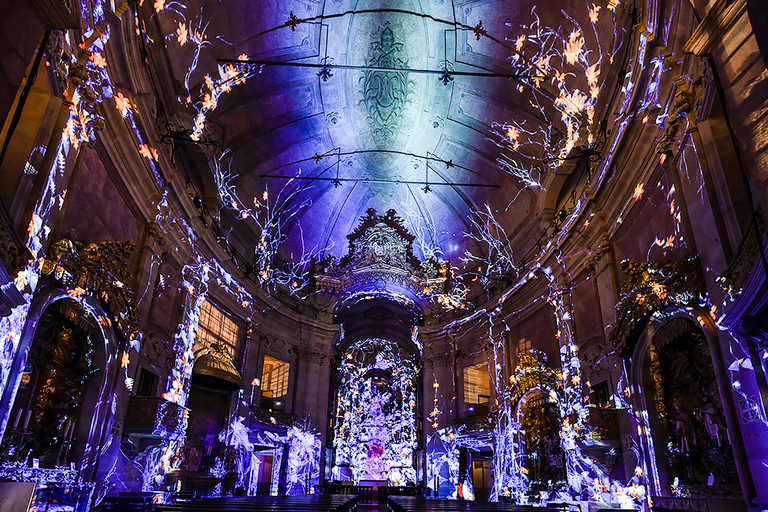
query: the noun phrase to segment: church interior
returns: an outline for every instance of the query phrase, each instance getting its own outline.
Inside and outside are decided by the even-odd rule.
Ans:
[[[759,0],[5,0],[0,27],[0,512],[175,511],[354,511],[521,510],[768,511],[768,277],[768,8]]]

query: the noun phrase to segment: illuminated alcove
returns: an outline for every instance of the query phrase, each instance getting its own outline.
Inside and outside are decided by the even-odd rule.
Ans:
[[[649,486],[662,496],[673,495],[678,487],[690,490],[703,489],[714,492],[738,485],[731,436],[726,426],[721,379],[725,377],[721,359],[712,355],[710,342],[712,334],[707,324],[702,325],[686,313],[678,312],[649,323],[639,338],[633,357],[634,361],[631,382],[635,390],[635,402],[642,412],[638,417],[638,427],[642,452],[639,462],[649,476]],[[744,411],[744,418],[748,418],[749,411]]]
[[[115,338],[106,314],[99,303],[90,297],[74,298],[62,288],[47,286],[41,288],[31,302],[29,317],[24,329],[21,341],[25,358],[18,358],[12,362],[9,380],[20,382],[15,395],[7,387],[2,397],[3,404],[13,404],[2,444],[2,459],[7,462],[21,461],[34,463],[35,458],[40,468],[74,470],[85,478],[97,478],[101,459],[111,457],[107,450],[99,448],[113,428],[110,390],[118,361],[111,354],[117,354]]]
[[[334,463],[330,473],[333,480],[360,482],[389,482],[392,486],[417,482],[417,451],[419,446],[417,422],[418,412],[417,392],[420,369],[417,357],[390,341],[381,339],[365,339],[356,342],[341,354],[336,387],[335,416],[333,436]]]

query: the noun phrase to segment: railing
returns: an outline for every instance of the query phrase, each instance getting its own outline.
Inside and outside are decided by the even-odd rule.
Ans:
[[[325,495],[329,494],[352,495],[357,496],[360,503],[373,503],[375,486],[346,485],[325,483],[325,484],[315,486],[317,491],[321,494]]]
[[[672,511],[710,512],[707,500],[703,498],[675,497],[668,497],[652,496],[652,510],[661,512]]]
[[[406,496],[429,496],[431,489],[418,486],[379,486],[378,488],[374,486],[354,485],[346,485],[326,483],[324,484],[315,486],[316,492],[323,494],[331,494],[354,495],[358,496],[360,503],[373,503],[376,497],[378,504],[386,504],[387,500],[390,495]]]
[[[158,429],[170,434],[174,433],[179,425],[179,421],[185,408],[177,404],[156,396],[130,396],[128,408],[124,422],[123,431],[125,435],[133,433],[151,433]]]

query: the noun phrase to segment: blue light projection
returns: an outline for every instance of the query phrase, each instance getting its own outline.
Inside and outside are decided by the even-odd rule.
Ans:
[[[282,464],[286,464],[286,487],[284,491],[285,495],[299,495],[312,493],[313,486],[319,483],[320,473],[320,457],[322,444],[317,433],[309,429],[307,421],[299,422],[289,426],[280,424],[273,419],[272,424],[267,427],[254,423],[246,426],[244,417],[231,418],[227,428],[219,434],[219,439],[234,451],[234,467],[229,469],[236,472],[238,480],[236,486],[245,489],[248,495],[256,495],[261,461],[258,457],[258,453],[264,453],[264,447],[272,447],[273,465],[271,491],[273,495],[277,494]],[[222,476],[226,472],[224,460],[218,459],[213,475]],[[281,460],[286,447],[288,457],[286,461]],[[221,495],[219,489],[213,495]]]
[[[609,74],[602,72],[612,64],[624,42],[624,29],[617,26],[613,12],[619,2],[612,0],[604,7],[586,2],[591,27],[586,30],[566,12],[561,12],[569,28],[545,26],[534,11],[530,22],[515,27],[513,68],[536,68],[549,75],[558,95],[549,99],[541,82],[519,86],[531,92],[530,104],[548,121],[540,127],[512,120],[493,122],[489,128],[492,139],[504,152],[497,162],[500,168],[518,179],[525,188],[542,189],[545,175],[560,164],[580,143],[593,148],[599,128],[594,107]],[[17,288],[26,292],[27,302],[0,321],[0,394],[8,385],[7,376],[24,327],[51,223],[66,197],[59,182],[83,145],[94,140],[100,117],[94,107],[110,96],[136,138],[136,148],[151,170],[159,187],[167,186],[158,168],[159,154],[134,118],[135,104],[111,82],[104,49],[109,40],[109,27],[104,21],[103,2],[80,1],[87,29],[79,64],[84,65],[86,74],[74,74],[67,95],[72,104],[43,192],[29,223],[27,244],[33,260],[16,278]],[[367,340],[387,355],[370,366],[356,356],[366,348],[353,346],[341,367],[345,385],[340,390],[336,431],[337,475],[349,463],[354,481],[383,474],[393,482],[415,481],[415,472],[410,464],[416,441],[411,420],[414,414],[413,379],[417,370],[412,362],[393,363],[397,355],[380,340]],[[580,367],[566,291],[553,282],[552,271],[535,262],[527,269],[517,269],[503,224],[488,209],[471,220],[473,229],[466,236],[490,248],[486,257],[465,253],[464,263],[481,269],[467,272],[487,285],[492,275],[513,275],[517,279],[492,310],[479,310],[455,323],[454,327],[498,320],[504,300],[526,282],[543,273],[550,283],[549,300],[557,320],[562,366],[562,391],[553,391],[563,417],[583,411]],[[305,285],[307,268],[314,250],[305,248],[284,267],[276,268],[275,257],[286,236],[288,221],[311,203],[295,200],[298,189],[290,179],[277,193],[265,190],[263,196],[241,201],[233,185],[233,177],[220,167],[226,152],[215,160],[214,178],[224,207],[233,210],[243,222],[254,222],[261,237],[254,248],[259,284],[266,289],[279,285],[298,295]],[[180,218],[158,217],[180,231],[193,248],[195,263],[185,268],[184,285],[189,295],[174,344],[177,356],[164,397],[177,405],[186,404],[199,311],[209,283],[214,279],[250,309],[252,298],[217,261],[202,257],[196,248],[197,234]],[[155,16],[166,10],[180,17],[174,32],[165,37],[171,44],[192,45],[195,49],[183,83],[187,94],[181,101],[193,110],[193,139],[201,138],[209,114],[217,108],[220,98],[259,70],[246,74],[231,65],[219,66],[217,80],[206,74],[198,94],[191,89],[192,75],[198,71],[201,53],[211,44],[203,14],[188,16],[185,5],[177,1],[154,0]],[[568,457],[568,479],[572,492],[633,507],[646,498],[643,473],[658,481],[657,468],[639,469],[627,486],[610,479],[580,449],[577,441],[588,433],[565,421],[560,435]],[[519,422],[510,404],[503,400],[495,413],[500,417],[494,432],[494,456],[497,468],[504,467],[495,487],[496,496],[521,496],[528,486],[519,458]],[[611,156],[635,115],[629,111],[637,84],[632,79],[643,68],[649,35],[640,34],[637,60],[626,63],[627,77],[620,86],[621,107],[602,163],[596,165],[592,183],[595,188],[607,177]],[[432,476],[447,466],[451,485],[458,489],[458,432],[451,426],[435,431],[430,438],[442,445],[440,455],[430,456],[427,465]],[[300,450],[290,456],[289,481],[297,485],[306,473],[315,474],[317,438],[300,429],[285,437]],[[649,250],[664,250],[683,243],[674,186],[658,183],[674,225],[674,232],[658,237]],[[431,218],[415,229],[420,214],[414,208],[404,214],[424,257],[443,255],[442,248],[423,240],[434,239],[434,222]],[[172,467],[178,444],[169,443],[147,460],[145,488],[154,486],[156,476]],[[658,88],[665,62],[660,55],[651,60],[651,81],[638,107],[648,118],[658,106]],[[381,391],[364,376],[372,369],[392,372],[392,389]],[[235,421],[226,437],[235,447],[247,449],[250,442],[241,422]],[[754,371],[734,352],[730,372],[733,388],[741,394],[738,371]],[[588,202],[581,196],[564,224],[563,233],[567,233]],[[646,411],[633,411],[641,434],[652,444]],[[398,394],[399,416],[385,413],[385,393]],[[626,399],[631,395],[625,376],[614,399],[631,409]],[[493,373],[499,396],[503,396],[507,385],[496,362]],[[600,41],[599,23],[613,23],[613,40]],[[639,183],[625,211],[647,195],[646,184]],[[491,327],[488,337],[496,352],[504,349]],[[547,243],[540,257],[558,247],[561,237]],[[436,403],[439,386],[435,381],[435,408],[430,415],[434,422],[441,413]],[[534,156],[545,155],[546,168],[531,165]],[[368,423],[360,421],[359,410],[372,410]],[[566,127],[564,136],[552,129],[557,119]],[[100,400],[114,408],[116,398],[104,396]],[[653,122],[661,126],[668,115],[662,112]],[[383,442],[394,431],[400,436],[393,443]],[[146,37],[142,21],[136,17],[137,29]],[[115,14],[120,18],[126,11],[127,1]],[[254,469],[242,465],[242,476]],[[611,233],[620,227],[621,215]],[[705,299],[703,306],[715,313]]]
[[[335,466],[331,469],[334,479],[351,480],[357,483],[363,480],[387,480],[394,485],[403,485],[407,482],[415,482],[417,478],[413,462],[413,454],[417,448],[415,380],[419,370],[413,357],[405,355],[395,343],[380,339],[367,339],[356,342],[344,353],[339,367],[340,381],[338,385],[336,416],[334,427]]]

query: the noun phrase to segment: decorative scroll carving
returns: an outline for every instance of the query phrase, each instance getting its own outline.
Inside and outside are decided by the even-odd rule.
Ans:
[[[580,359],[585,370],[584,373],[587,377],[600,372],[604,369],[603,365],[607,356],[607,353],[603,344],[601,343],[594,343],[585,350],[580,351]]]
[[[765,221],[761,212],[757,212],[758,229],[756,234],[754,223],[750,223],[749,227],[746,232],[736,255],[728,267],[717,279],[729,296],[730,300],[735,300],[740,294],[750,277],[754,268],[760,257],[760,243],[762,240],[762,234],[765,233]]]
[[[684,85],[680,85],[678,90],[675,95],[672,110],[667,118],[664,122],[665,130],[658,146],[658,153],[663,154],[670,150],[674,155],[679,148],[682,139],[682,135],[687,127],[687,117],[693,110],[695,103],[695,94],[689,90]]]
[[[671,154],[676,155],[680,149],[685,134],[690,125],[708,119],[714,93],[715,92],[712,71],[706,58],[700,59],[698,67],[699,76],[694,80],[689,79],[686,74],[676,60],[677,56],[668,53],[666,61],[676,75],[673,81],[676,87],[676,91],[664,122],[664,132],[658,143],[657,152],[662,155]]]
[[[142,349],[143,353],[149,360],[161,365],[162,368],[169,370],[172,368],[172,363],[174,356],[171,343],[158,334],[156,333],[151,333],[142,341]]]
[[[113,242],[106,241],[90,244],[62,239],[51,247],[50,258],[44,261],[41,269],[43,274],[52,275],[55,279],[72,288],[74,294],[87,293],[99,299],[114,318],[104,320],[110,324],[113,320],[120,331],[127,339],[131,339],[137,333],[139,318],[130,287],[132,276],[126,262],[135,246],[131,243]]]
[[[452,273],[449,263],[432,258],[421,262],[413,254],[412,247],[414,236],[403,226],[403,220],[391,209],[383,216],[378,215],[374,209],[369,209],[366,216],[360,218],[360,225],[348,236],[350,247],[348,254],[338,261],[333,257],[329,256],[319,261],[313,260],[311,271],[314,286],[325,293],[334,294],[347,291],[357,286],[370,283],[389,283],[403,286],[421,297],[429,298],[446,294],[450,289]]]
[[[642,324],[653,313],[670,306],[682,306],[687,305],[706,292],[705,286],[698,258],[666,263],[652,262],[638,262],[631,260],[625,260],[620,264],[626,277],[621,289],[619,302],[616,306],[617,320],[610,339],[619,354],[628,356],[634,346],[630,342],[632,332],[638,324]]]
[[[409,102],[408,96],[414,92],[408,88],[413,83],[408,80],[407,72],[397,70],[408,68],[408,59],[404,60],[399,57],[404,45],[396,40],[392,29],[386,26],[381,34],[380,41],[371,42],[371,56],[367,61],[368,66],[378,68],[391,68],[393,71],[367,70],[361,79],[363,87],[361,91],[363,98],[360,103],[364,104],[368,115],[367,120],[375,140],[379,147],[394,141],[402,121],[402,114]]]

